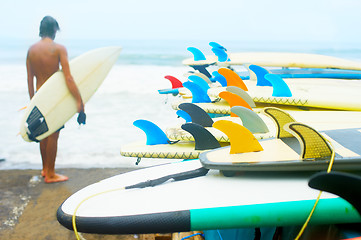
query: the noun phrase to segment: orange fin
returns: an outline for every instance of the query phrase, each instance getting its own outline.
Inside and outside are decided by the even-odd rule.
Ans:
[[[227,86],[235,86],[239,87],[245,91],[248,91],[248,89],[247,87],[239,75],[235,72],[227,68],[220,68],[218,71],[218,73],[222,75],[226,78],[227,82]]]
[[[224,92],[219,93],[219,97],[220,97],[225,100],[229,103],[230,107],[231,108],[235,106],[242,106],[247,108],[251,110],[253,110],[252,109],[248,103],[241,97],[239,95],[226,91],[222,91]],[[235,113],[231,112],[231,117],[237,117],[237,115]]]
[[[248,129],[241,125],[227,120],[219,120],[213,124],[213,127],[223,132],[229,137],[231,146],[230,149],[230,154],[253,152],[262,151],[263,149],[259,142],[258,141]]]

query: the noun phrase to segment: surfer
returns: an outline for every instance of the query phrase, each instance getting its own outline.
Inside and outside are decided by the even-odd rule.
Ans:
[[[63,46],[54,42],[57,31],[60,29],[57,21],[52,16],[45,16],[40,23],[40,30],[39,35],[41,39],[29,48],[26,61],[27,73],[28,89],[30,100],[34,95],[34,76],[36,79],[36,91],[47,81],[47,79],[59,70],[59,63],[62,67],[62,70],[64,74],[67,87],[77,102],[77,110],[80,114],[84,112],[84,105],[79,91],[74,81],[70,71],[66,48]],[[55,173],[55,163],[57,151],[58,139],[61,128],[60,129],[40,142],[40,151],[42,159],[42,176],[46,178],[43,180],[47,183],[60,182],[68,180],[67,176],[62,175]]]

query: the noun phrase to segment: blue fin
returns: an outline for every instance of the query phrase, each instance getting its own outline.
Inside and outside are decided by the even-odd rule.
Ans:
[[[177,110],[176,112],[177,116],[182,118],[187,122],[192,122],[192,118],[191,117],[186,111],[182,110]]]
[[[273,87],[273,91],[272,96],[275,97],[292,97],[292,94],[287,84],[282,78],[277,75],[271,74],[266,74],[265,77],[271,83]]]
[[[258,114],[251,110],[242,106],[235,106],[231,108],[231,111],[241,118],[244,127],[246,127],[250,132],[255,133],[265,133],[269,132],[269,130],[267,126],[260,116]]]
[[[212,134],[206,129],[200,125],[193,123],[186,123],[181,126],[183,130],[187,131],[194,137],[195,141],[195,150],[206,150],[213,149],[221,147],[220,144]]]
[[[234,86],[228,86],[226,89],[226,90],[239,96],[245,100],[249,105],[251,108],[255,108],[256,106],[256,105],[253,100],[251,96],[244,90],[238,87]]]
[[[190,123],[191,122],[198,124],[204,127],[212,127],[213,123],[213,121],[212,119],[203,109],[196,105],[192,103],[183,103],[179,105],[178,108],[181,109],[190,115],[191,119]]]
[[[209,42],[209,45],[213,48],[217,48],[221,49],[225,51],[227,51],[227,49],[223,46],[216,42]]]
[[[200,86],[195,83],[188,81],[187,81],[183,83],[183,86],[190,90],[192,93],[192,103],[210,103],[211,101],[210,97],[207,94]]]
[[[272,85],[266,78],[265,80],[265,75],[269,73],[267,70],[259,66],[255,65],[250,65],[249,68],[251,70],[256,74],[257,78],[257,86],[272,86]]]
[[[212,75],[214,76],[215,81],[219,82],[220,83],[222,87],[226,87],[227,85],[227,81],[225,77],[219,73],[217,72],[219,71],[214,71],[213,73],[212,71]]]
[[[213,48],[211,49],[214,54],[218,57],[218,61],[221,62],[226,62],[228,59],[228,55],[223,49],[217,48]]]
[[[204,54],[198,49],[194,47],[188,47],[187,50],[191,52],[193,54],[194,60],[195,61],[206,60],[206,58]]]
[[[157,91],[159,92],[157,93],[162,94],[173,94],[175,96],[179,94],[179,90],[177,89],[161,89]]]
[[[201,87],[201,88],[207,92],[210,87],[206,81],[200,77],[196,75],[191,75],[187,78],[191,81],[195,83]]]
[[[143,130],[146,135],[147,141],[146,140],[146,145],[168,144],[169,144],[169,140],[165,133],[155,124],[149,121],[140,119],[133,122],[133,125]]]

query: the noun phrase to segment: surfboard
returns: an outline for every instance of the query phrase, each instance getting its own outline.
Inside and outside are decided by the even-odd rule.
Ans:
[[[218,121],[212,126],[226,133],[230,138],[230,147],[221,148],[217,151],[213,150],[200,155],[201,162],[208,168],[214,168],[227,171],[298,171],[302,170],[307,171],[313,171],[325,169],[333,157],[334,159],[333,169],[350,170],[361,170],[361,126],[351,126],[347,123],[341,123],[335,128],[329,128],[325,130],[318,131],[311,127],[302,123],[296,122],[294,118],[284,111],[276,108],[265,108],[264,113],[268,115],[275,121],[277,128],[276,138],[257,141],[252,134],[252,133],[242,126],[229,121]],[[323,128],[327,128],[327,124]]]
[[[40,141],[56,131],[66,123],[77,111],[75,101],[68,89],[65,82],[64,75],[61,70],[52,75],[33,97],[26,109],[20,125],[20,131],[22,138],[26,141]],[[96,91],[103,81],[118,58],[121,48],[119,47],[104,47],[83,54],[75,58],[69,62],[71,73],[78,88],[85,104]]]
[[[264,173],[247,172],[231,177],[225,177],[216,170],[204,170],[198,160],[189,160],[132,171],[112,177],[88,186],[75,193],[63,202],[57,212],[57,218],[60,224],[72,231],[72,217],[75,216],[75,226],[79,232],[107,234],[131,234],[173,232],[237,228],[301,225],[305,222],[319,192],[307,186],[310,174],[306,172],[282,173]],[[309,224],[327,224],[360,222],[361,218],[355,209],[346,201],[330,193],[323,193]],[[170,181],[173,175],[176,181]]]
[[[207,66],[216,64],[221,66],[238,65],[249,64],[253,64],[265,67],[287,67],[310,68],[329,68],[334,69],[357,70],[361,70],[361,62],[353,61],[336,57],[328,56],[319,54],[303,53],[277,52],[241,52],[239,53],[227,53],[229,60],[222,62],[218,61],[218,57],[210,55],[208,56],[204,56],[204,59],[200,58],[189,58],[182,61],[183,65],[194,66]]]
[[[361,99],[358,90],[361,86],[361,80],[350,81],[341,79],[314,79],[283,79],[276,75],[264,73],[255,70],[259,66],[251,65],[256,72],[257,76],[257,81],[244,81],[235,73],[231,70],[224,68],[219,70],[226,72],[232,73],[233,77],[232,81],[238,83],[232,85],[241,88],[248,93],[256,104],[268,104],[282,106],[316,108],[357,111],[361,110]],[[205,94],[212,98],[217,98],[218,94],[227,89],[223,87],[217,88],[209,88],[206,93],[202,92],[193,92],[190,88],[183,94],[194,95]],[[193,103],[197,103],[202,102],[199,100],[192,100]],[[177,101],[174,107],[176,110],[176,106],[182,101]],[[182,100],[185,102],[191,100]],[[241,86],[245,85],[245,88]]]
[[[244,126],[249,130],[250,130],[256,139],[262,139],[275,137],[277,129],[273,120],[261,112],[255,112],[244,107],[240,106],[235,106],[231,108],[231,112],[235,113],[238,116],[234,117],[229,116],[212,118],[200,107],[191,103],[184,103],[179,105],[179,108],[190,116],[191,120],[189,121],[200,125],[206,128],[218,141],[225,142],[229,142],[230,140],[226,133],[213,127],[213,124],[218,121],[225,120],[231,121]],[[360,127],[359,119],[361,119],[361,112],[355,111],[296,111],[288,110],[286,112],[298,121],[309,125],[318,130],[338,129],[356,127]],[[194,141],[193,136],[188,132],[184,130],[179,126],[174,126],[166,129],[165,133],[170,140]]]
[[[230,143],[220,142],[206,129],[202,126],[194,123],[186,123],[181,126],[182,129],[190,133],[194,137],[194,141],[171,141],[163,131],[155,124],[147,120],[140,119],[132,123],[146,134],[146,141],[140,141],[123,145],[121,147],[120,154],[125,157],[136,157],[137,159],[136,165],[140,162],[141,158],[157,158],[180,159],[193,159],[198,158],[199,154],[204,151],[217,148],[228,145]]]

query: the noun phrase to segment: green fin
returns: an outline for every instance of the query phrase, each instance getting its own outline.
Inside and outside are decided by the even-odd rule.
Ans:
[[[332,153],[332,149],[323,136],[314,129],[304,124],[296,122],[291,122],[293,123],[288,123],[284,125],[285,130],[293,134],[297,138],[301,145],[301,151],[302,149],[301,155],[302,159],[308,159],[313,158],[311,159],[327,158],[331,157]]]
[[[283,138],[294,137],[294,136],[283,128],[284,125],[291,122],[296,122],[296,120],[290,115],[286,112],[278,108],[272,107],[267,107],[263,109],[263,113],[271,118],[275,123],[277,128],[277,132],[276,137],[279,138]]]
[[[262,120],[258,114],[251,110],[247,108],[240,106],[235,106],[231,108],[231,111],[241,118],[244,127],[245,127],[250,131],[253,133],[265,133],[269,132],[269,130],[267,126],[263,120]]]

